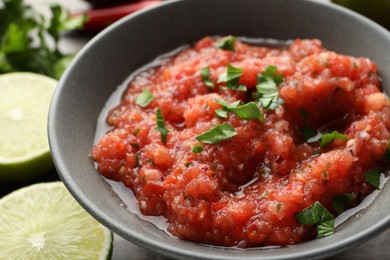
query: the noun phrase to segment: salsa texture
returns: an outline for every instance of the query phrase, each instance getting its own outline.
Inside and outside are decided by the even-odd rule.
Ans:
[[[390,134],[390,107],[388,98],[382,93],[375,63],[366,58],[357,58],[335,53],[324,48],[319,40],[298,39],[281,48],[250,45],[232,37],[215,38],[205,37],[192,46],[163,61],[161,65],[142,72],[133,78],[118,105],[109,112],[107,123],[114,127],[92,148],[92,158],[96,161],[99,172],[107,178],[122,182],[134,192],[141,212],[146,215],[164,216],[169,223],[168,231],[179,238],[205,244],[246,247],[295,244],[316,237],[320,232],[318,226],[298,219],[306,209],[322,205],[330,215],[336,216],[342,212],[341,207],[349,208],[356,205],[376,187],[368,180],[384,169]]]

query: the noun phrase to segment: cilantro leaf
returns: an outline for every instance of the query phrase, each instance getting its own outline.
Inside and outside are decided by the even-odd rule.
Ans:
[[[390,159],[390,140],[388,140],[387,146],[385,151],[385,155],[387,159]]]
[[[225,82],[228,89],[231,89],[241,91],[246,91],[246,87],[243,85],[239,85],[239,80],[242,75],[243,69],[234,67],[230,64],[228,64],[227,67],[227,71],[221,74],[218,79],[217,83],[221,83]]]
[[[238,107],[241,101],[239,100],[236,101],[231,103],[228,103],[223,100],[216,100],[217,103],[221,105],[225,108],[229,110],[234,108]]]
[[[31,6],[26,4],[21,0],[6,0],[0,9],[0,73],[5,73],[15,71],[28,71],[43,74],[58,79],[74,55],[72,54],[63,54],[59,49],[58,44],[60,37],[60,33],[70,30],[77,29],[81,27],[86,19],[86,16],[73,17],[58,5],[51,6],[51,19],[47,20],[41,15],[35,12]]]
[[[232,112],[242,119],[257,119],[261,121],[265,121],[264,120],[263,116],[259,108],[255,102],[250,102],[235,108],[231,108],[230,111]]]
[[[227,103],[223,100],[216,100],[217,103],[223,106],[223,108],[216,110],[216,113],[217,117],[222,118],[227,118],[227,116],[230,111],[230,109],[238,107],[240,103],[240,100],[231,103]]]
[[[335,195],[335,197],[333,199],[332,205],[336,212],[339,214],[343,213],[344,211],[348,209],[352,206],[352,202],[357,198],[356,194],[352,193],[350,194],[341,194]]]
[[[308,143],[310,139],[310,142],[314,142],[319,140],[320,136],[314,140],[312,139],[317,136],[318,133],[314,129],[307,125],[305,125],[302,131],[302,135],[304,139],[305,139]]]
[[[334,219],[326,221],[319,223],[317,227],[318,235],[317,233],[317,238],[320,238],[334,234]]]
[[[277,71],[277,67],[272,65],[268,65],[263,74],[263,76],[267,78],[272,78],[272,80],[275,75]]]
[[[334,216],[330,213],[327,210],[320,202],[316,201],[313,205],[309,207],[304,209],[300,212],[295,215],[299,223],[306,225],[312,225],[319,224],[325,221],[333,220]]]
[[[264,191],[260,196],[258,199],[261,199],[267,196],[269,193],[268,191]]]
[[[192,152],[195,153],[199,153],[203,151],[204,149],[204,147],[200,145],[196,145],[198,146],[194,146],[192,149]]]
[[[282,73],[276,74],[277,70],[276,66],[270,65],[264,71],[263,75],[259,74],[258,75],[257,83],[256,88],[257,92],[253,95],[265,109],[269,109],[274,110],[280,105],[284,103],[284,100],[279,97],[278,85],[285,81]]]
[[[342,134],[337,131],[332,131],[334,132],[322,134],[321,139],[319,143],[320,147],[324,147],[325,146],[335,139],[348,140],[348,138],[347,136]]]
[[[138,96],[136,100],[136,104],[144,108],[145,107],[149,105],[153,100],[155,97],[150,91],[148,88],[144,88],[143,92]]]
[[[365,179],[367,183],[373,186],[374,188],[379,189],[380,187],[380,174],[381,174],[379,169],[375,169],[368,171],[365,175]]]
[[[216,112],[216,116],[219,118],[221,118],[226,119],[228,115],[229,111],[230,112],[229,110],[225,108],[222,108],[215,111]]]
[[[221,141],[226,140],[236,135],[237,135],[237,133],[233,127],[229,124],[228,123],[224,123],[214,127],[208,131],[196,137],[197,140],[204,143],[213,144],[219,143]]]
[[[209,91],[213,88],[215,88],[215,85],[213,81],[211,80],[210,75],[210,67],[208,66],[205,67],[200,70],[200,71],[203,83],[207,86]]]
[[[217,103],[223,106],[224,108],[217,110],[216,111],[218,117],[223,118],[227,118],[227,116],[228,112],[232,112],[242,119],[257,119],[261,121],[265,121],[264,120],[263,116],[259,108],[256,103],[252,102],[250,102],[240,106],[240,101],[236,101],[232,103],[226,103],[225,101],[221,100],[217,100]]]
[[[156,115],[157,125],[154,129],[160,132],[161,136],[161,139],[162,143],[166,144],[167,135],[168,135],[170,131],[166,128],[163,116],[160,108],[158,108],[156,112]]]
[[[215,44],[216,47],[225,50],[227,50],[235,52],[234,43],[236,40],[237,39],[233,36],[228,36],[223,38],[217,42]]]
[[[319,238],[330,235],[334,233],[334,216],[330,213],[327,210],[320,202],[316,201],[313,205],[309,207],[304,209],[300,212],[295,215],[299,223],[306,225],[317,225],[317,229],[318,233],[317,237]]]

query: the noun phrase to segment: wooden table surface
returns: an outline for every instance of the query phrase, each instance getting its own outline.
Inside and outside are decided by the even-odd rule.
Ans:
[[[390,228],[378,236],[363,244],[350,250],[335,256],[327,259],[336,260],[348,260],[352,259],[357,260],[361,259],[363,260],[374,259],[383,260],[390,259]],[[158,260],[168,260],[168,258],[159,255],[147,249],[142,248],[129,242],[117,235],[114,235],[114,241],[113,260],[147,260],[151,259]],[[69,9],[74,11],[88,8],[89,5],[81,0],[68,0],[64,1],[58,0],[26,0],[24,1],[31,4],[37,9],[46,12],[47,10],[48,3],[60,3]],[[91,37],[90,35],[74,34],[70,34],[65,36],[61,43],[63,50],[67,52],[71,52],[79,50]],[[0,182],[0,197],[1,197],[12,191],[24,186],[35,183],[59,180],[58,174],[54,171],[53,172],[32,182],[13,184]],[[324,2],[328,0],[316,0]]]

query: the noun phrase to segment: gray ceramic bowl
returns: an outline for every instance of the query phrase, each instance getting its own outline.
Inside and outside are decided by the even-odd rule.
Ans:
[[[89,156],[94,139],[98,116],[109,97],[131,72],[151,61],[157,56],[185,44],[192,43],[206,35],[231,35],[285,40],[296,38],[319,38],[327,48],[345,54],[368,57],[376,61],[386,90],[390,92],[390,58],[389,54],[390,38],[389,32],[363,17],[341,8],[316,2],[299,0],[194,0],[176,1],[172,0],[165,3],[158,7],[132,15],[114,24],[94,38],[78,55],[63,76],[55,93],[51,107],[49,118],[49,136],[51,149],[57,170],[70,191],[85,209],[98,220],[118,234],[132,242],[172,258],[187,259],[288,259],[321,258],[336,254],[364,242],[388,228],[390,224],[390,185],[386,186],[371,205],[340,225],[332,236],[303,243],[298,245],[275,249],[249,249],[241,250],[232,248],[212,247],[178,240],[124,208],[107,183],[97,172]]]

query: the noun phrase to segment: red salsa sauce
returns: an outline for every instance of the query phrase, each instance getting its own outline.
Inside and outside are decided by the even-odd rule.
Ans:
[[[232,37],[217,38],[205,37],[191,47],[164,61],[160,66],[149,69],[137,75],[129,84],[120,103],[108,113],[107,123],[114,127],[93,147],[92,157],[97,163],[99,172],[107,178],[122,182],[135,193],[141,212],[146,215],[163,216],[169,221],[168,231],[179,238],[196,242],[216,245],[246,247],[295,244],[316,237],[320,232],[317,224],[301,220],[299,214],[318,202],[331,215],[336,216],[341,213],[334,200],[346,194],[351,198],[345,207],[353,207],[376,188],[367,178],[367,172],[376,173],[385,166],[390,126],[390,106],[387,97],[382,93],[375,63],[366,58],[356,58],[335,53],[324,48],[319,40],[295,40],[281,48],[276,48],[250,45]],[[233,102],[240,108],[251,102],[252,117],[246,117],[233,108]],[[225,125],[219,141],[199,137],[209,131],[213,139],[217,133],[210,130]],[[266,107],[271,99],[274,105]]]

